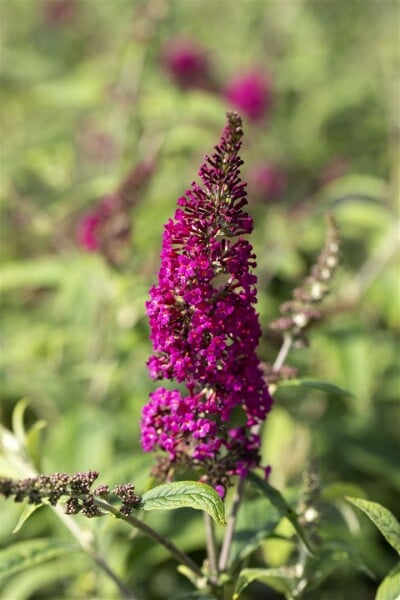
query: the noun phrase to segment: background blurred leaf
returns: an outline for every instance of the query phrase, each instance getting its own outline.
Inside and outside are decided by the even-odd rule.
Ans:
[[[250,473],[248,477],[251,482],[264,494],[275,508],[280,512],[281,516],[286,518],[290,522],[303,543],[305,548],[308,553],[313,554],[313,550],[310,545],[305,532],[300,524],[296,513],[286,501],[280,492],[266,481],[262,479],[253,473]]]
[[[44,505],[40,504],[38,505],[27,505],[24,507],[19,519],[17,523],[12,532],[13,534],[17,533],[31,516],[34,513],[40,508]]]
[[[296,576],[293,569],[281,567],[280,568],[261,569],[251,568],[244,569],[240,572],[233,597],[234,600],[238,599],[245,588],[253,581],[259,581],[266,584],[275,590],[282,593],[288,598],[294,589],[296,584]]]
[[[284,380],[279,383],[279,387],[297,386],[320,390],[338,396],[352,396],[352,393],[346,390],[345,390],[334,384],[323,381],[321,381],[310,379],[303,378],[299,379],[292,379]]]
[[[258,498],[251,501],[247,501],[241,506],[231,548],[230,557],[231,564],[235,564],[245,558],[258,548],[264,539],[271,534],[281,519],[281,513],[274,508],[271,504],[266,504],[265,498]]]
[[[12,576],[24,570],[35,566],[47,561],[79,550],[76,545],[60,541],[43,539],[38,539],[29,541],[18,542],[0,551],[0,579]]]

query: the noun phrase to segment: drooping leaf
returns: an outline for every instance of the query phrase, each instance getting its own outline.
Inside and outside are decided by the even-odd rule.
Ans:
[[[219,524],[225,525],[224,505],[221,499],[215,490],[206,484],[190,481],[163,484],[150,490],[143,495],[141,501],[140,508],[145,511],[156,510],[170,510],[188,507],[205,511]]]
[[[369,501],[363,499],[351,497],[345,497],[348,501],[363,511],[376,526],[380,531],[390,545],[400,554],[400,523],[389,510],[378,503]]]
[[[400,600],[400,562],[389,573],[382,582],[378,588],[375,600]]]
[[[328,382],[306,378],[298,378],[296,379],[292,379],[284,380],[278,384],[277,384],[279,388],[284,387],[303,387],[320,390],[332,395],[339,396],[354,396],[351,392],[340,387],[334,384]]]
[[[39,504],[35,505],[26,505],[24,508],[16,525],[12,531],[13,534],[17,533],[22,527],[26,521],[30,518],[30,516],[40,508],[44,505],[42,504]]]
[[[266,584],[275,590],[284,594],[291,594],[296,584],[296,576],[293,568],[284,567],[266,569],[258,568],[247,568],[242,570],[239,575],[236,585],[233,597],[233,600],[237,600],[242,592],[248,585],[254,581],[260,581]]]
[[[74,552],[79,551],[79,546],[65,542],[46,539],[39,539],[28,541],[18,542],[5,549],[0,551],[0,580],[57,557]]]
[[[304,545],[308,553],[312,555],[313,551],[307,539],[304,531],[299,522],[295,512],[286,501],[280,492],[266,481],[262,479],[254,473],[249,473],[249,480],[253,482],[263,493],[270,501],[273,506],[277,509],[282,516],[287,518],[293,526]]]

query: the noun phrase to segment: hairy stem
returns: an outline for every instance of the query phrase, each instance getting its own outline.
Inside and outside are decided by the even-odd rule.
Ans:
[[[189,569],[198,577],[203,577],[203,573],[196,563],[186,554],[181,551],[173,542],[166,538],[148,525],[133,515],[124,515],[115,507],[104,500],[102,500],[95,498],[94,503],[100,508],[123,520],[129,524],[154,540],[154,541],[163,546],[181,563]]]

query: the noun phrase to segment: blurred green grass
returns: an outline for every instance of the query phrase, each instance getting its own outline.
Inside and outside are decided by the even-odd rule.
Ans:
[[[184,0],[143,2],[128,0],[75,0],[71,15],[62,21],[49,17],[49,1],[17,0],[0,3],[3,39],[1,132],[2,215],[1,230],[2,269],[0,275],[3,346],[1,354],[1,418],[9,426],[12,409],[21,397],[29,398],[28,420],[45,419],[48,423],[43,446],[43,468],[45,472],[98,469],[109,482],[131,480],[144,490],[152,458],[140,456],[139,415],[153,386],[144,365],[151,350],[144,304],[157,270],[163,223],[172,215],[176,202],[194,178],[203,156],[217,141],[228,106],[220,93],[178,89],[163,70],[160,58],[166,41],[185,34],[205,46],[219,87],[240,69],[257,67],[272,78],[273,104],[261,125],[245,120],[244,179],[258,163],[278,164],[285,172],[288,187],[279,202],[249,202],[255,221],[254,245],[258,256],[259,310],[264,329],[308,269],[323,243],[325,211],[334,211],[343,240],[342,266],[321,323],[311,335],[311,348],[292,352],[290,361],[302,375],[325,379],[350,390],[354,396],[340,399],[318,391],[280,390],[265,432],[265,459],[273,465],[272,481],[283,488],[298,485],[309,458],[317,455],[324,484],[345,480],[361,486],[371,498],[396,511],[398,494],[399,402],[398,354],[399,304],[398,243],[394,225],[398,219],[398,3],[387,0],[350,1]],[[154,147],[160,147],[152,183],[132,212],[133,233],[129,263],[123,271],[112,270],[98,255],[89,255],[77,246],[75,231],[80,218],[98,198],[113,191],[134,164],[150,155]],[[144,539],[129,541],[120,525],[92,524],[114,565],[145,598],[159,600],[186,586],[163,554]],[[77,567],[73,559],[60,580],[45,569],[32,580],[30,571],[3,585],[3,598],[54,598],[88,598],[101,588],[106,597],[113,597],[114,589],[89,567],[74,577]],[[371,596],[374,585],[363,576],[348,575],[307,596],[324,600]],[[394,562],[390,552],[377,542],[378,535],[364,523],[357,543],[368,565],[381,577]],[[47,535],[67,536],[53,516],[40,511],[23,531],[12,537],[8,526],[0,539],[2,548],[15,539]],[[201,554],[203,541],[197,517],[184,516],[178,536],[188,551]],[[259,352],[262,359],[273,360],[280,342],[266,330]],[[4,523],[15,524],[19,509],[1,502]],[[327,171],[337,160],[346,166],[336,179],[327,182]],[[151,517],[167,532],[173,531],[173,516]]]

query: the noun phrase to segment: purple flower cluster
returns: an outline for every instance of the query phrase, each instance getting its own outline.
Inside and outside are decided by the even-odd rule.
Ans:
[[[226,127],[212,157],[207,157],[199,172],[203,185],[194,184],[179,201],[175,216],[165,225],[158,284],[152,287],[147,306],[154,352],[147,363],[152,379],[174,380],[186,386],[186,394],[178,390],[161,387],[152,393],[150,402],[144,407],[141,426],[143,447],[147,452],[158,448],[167,451],[171,467],[184,465],[203,469],[203,479],[209,481],[220,491],[225,489],[231,475],[245,476],[250,469],[259,465],[259,438],[251,429],[266,417],[272,402],[260,369],[256,351],[261,332],[256,311],[256,277],[251,271],[256,266],[252,245],[241,236],[252,232],[252,219],[243,209],[247,203],[245,185],[238,176],[242,161],[238,155],[242,134],[241,120],[237,113],[230,111]]]

